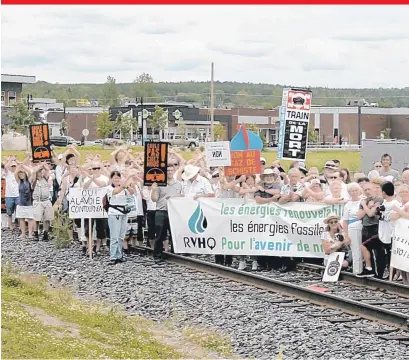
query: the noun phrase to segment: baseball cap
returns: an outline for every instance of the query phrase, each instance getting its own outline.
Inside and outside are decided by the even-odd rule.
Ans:
[[[324,168],[336,170],[334,169],[338,169],[337,165],[331,160],[330,160],[326,162]]]

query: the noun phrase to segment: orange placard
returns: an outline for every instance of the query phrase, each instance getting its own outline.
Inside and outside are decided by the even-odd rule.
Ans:
[[[231,151],[231,166],[224,168],[225,176],[255,175],[256,174],[261,174],[260,151],[258,150],[245,150],[241,151]]]
[[[48,124],[35,124],[30,126],[30,130],[31,142],[32,150],[33,162],[46,161],[51,159],[50,141],[49,136],[49,131]]]
[[[6,211],[5,198],[6,185],[6,181],[5,179],[1,179],[1,212],[5,212]]]

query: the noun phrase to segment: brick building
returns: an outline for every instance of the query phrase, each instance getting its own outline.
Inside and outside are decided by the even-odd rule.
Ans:
[[[35,83],[35,76],[18,75],[6,74],[1,74],[1,124],[5,131],[7,131],[8,125],[12,122],[8,117],[8,113],[14,110],[13,105],[17,102],[21,101],[22,88],[23,84],[31,84]]]
[[[350,144],[358,144],[358,107],[313,107],[310,119],[310,126],[318,131],[320,142],[332,143],[335,136],[342,137]],[[277,142],[279,127],[279,109],[270,110],[245,108],[234,108],[232,109],[215,109],[214,116],[215,124],[222,124],[225,128],[225,140],[231,139],[237,131],[238,125],[243,124],[255,124],[268,142]],[[379,137],[381,132],[387,128],[391,128],[391,137],[400,139],[409,140],[409,108],[383,108],[361,107],[361,129],[367,139]],[[181,117],[185,126],[185,135],[190,136],[198,136],[203,140],[210,137],[210,108],[199,108],[185,104],[165,104],[144,104],[145,119],[152,115],[155,105],[164,106],[168,111],[168,126],[164,134],[177,133]],[[79,141],[82,137],[81,133],[84,128],[89,128],[90,134],[86,140],[94,140],[98,138],[96,131],[96,118],[104,109],[100,107],[66,107],[65,112],[49,112],[47,118],[49,124],[56,127],[65,116],[68,124],[68,135]],[[119,111],[126,114],[131,108],[133,117],[140,118],[141,112],[140,106],[110,108],[111,120],[115,120]],[[139,119],[139,134],[141,134],[141,123]],[[148,129],[148,134],[153,133]]]

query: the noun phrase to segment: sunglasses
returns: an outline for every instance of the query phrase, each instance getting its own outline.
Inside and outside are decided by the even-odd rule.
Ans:
[[[333,225],[338,223],[338,221],[334,220],[336,221],[329,221],[328,224]]]
[[[11,165],[11,167],[18,167],[15,165]]]
[[[93,168],[91,169],[93,170],[100,170],[100,167],[95,167]]]
[[[219,178],[219,175],[213,175],[212,178]]]
[[[374,166],[377,168],[381,168],[383,166],[379,165]]]
[[[265,165],[266,163],[262,161],[261,164],[261,165]]]

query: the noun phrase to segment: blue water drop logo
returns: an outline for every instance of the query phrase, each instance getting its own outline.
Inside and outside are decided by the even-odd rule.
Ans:
[[[199,203],[196,209],[190,218],[188,222],[188,226],[191,232],[195,234],[200,234],[204,232],[206,230],[207,226],[207,220],[202,211],[200,204]]]

